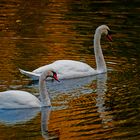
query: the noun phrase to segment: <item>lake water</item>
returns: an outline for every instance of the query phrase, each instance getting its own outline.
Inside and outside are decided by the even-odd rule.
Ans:
[[[31,0],[27,1],[23,0],[1,0],[0,25],[0,91],[15,89],[28,91],[36,95],[38,94],[38,83],[32,83],[30,79],[20,74],[18,68],[20,68],[31,71],[43,65],[51,63],[56,60],[63,59],[69,59],[81,61],[87,63],[93,67],[96,67],[93,48],[93,40],[95,28],[103,24],[107,24],[114,33],[112,34],[113,42],[108,42],[103,36],[101,42],[103,51],[108,69],[108,73],[96,76],[67,80],[63,80],[59,83],[55,82],[48,82],[47,85],[50,95],[52,103],[52,108],[48,108],[40,110],[36,109],[14,110],[0,110],[0,140],[140,140],[140,75],[140,37],[139,33],[140,29],[140,13],[139,0],[123,0],[120,2],[117,0],[104,0],[100,1],[94,0]]]

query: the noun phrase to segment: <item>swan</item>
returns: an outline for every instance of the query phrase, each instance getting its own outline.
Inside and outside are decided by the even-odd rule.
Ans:
[[[42,73],[39,78],[39,86],[40,100],[36,97],[30,93],[25,91],[15,90],[10,90],[2,92],[0,92],[0,109],[9,109],[26,108],[31,108],[38,107],[51,106],[51,102],[49,96],[49,95],[46,88],[46,80],[49,76],[50,77],[56,80],[57,81],[59,81],[57,77],[56,71],[55,73],[54,71],[50,69],[51,70],[47,70]]]
[[[95,55],[96,63],[97,68],[95,69],[92,68],[92,67],[85,63],[79,61],[69,60],[58,60],[52,63],[38,68],[31,72],[23,70],[24,69],[19,69],[21,73],[29,77],[33,80],[38,80],[41,73],[46,70],[52,68],[57,72],[59,80],[60,79],[66,79],[82,77],[93,75],[96,75],[102,73],[106,73],[107,71],[106,63],[105,62],[101,47],[100,43],[101,35],[104,34],[105,34],[110,41],[112,41],[111,35],[110,34],[110,30],[108,26],[106,25],[102,25],[98,27],[97,28],[95,32],[94,39],[94,51]]]

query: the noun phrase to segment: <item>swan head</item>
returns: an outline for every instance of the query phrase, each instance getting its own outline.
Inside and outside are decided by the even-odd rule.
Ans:
[[[50,77],[51,78],[59,82],[61,81],[58,80],[57,73],[53,70],[46,70],[48,71],[44,71],[41,75],[41,78],[45,80]]]
[[[111,32],[108,26],[106,25],[102,25],[100,26],[96,29],[96,33],[103,34],[105,34],[108,40],[111,41],[112,41]]]
[[[54,71],[49,71],[48,73],[48,77],[51,77],[55,80],[59,82],[61,81],[58,80],[57,73]],[[47,76],[46,75],[46,77],[47,77]]]

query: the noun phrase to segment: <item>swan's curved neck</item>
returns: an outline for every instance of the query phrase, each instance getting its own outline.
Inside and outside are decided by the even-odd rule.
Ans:
[[[97,29],[94,36],[94,50],[96,62],[97,72],[99,73],[103,73],[107,71],[106,65],[102,51],[100,43],[101,38],[101,34]]]
[[[49,96],[46,86],[46,81],[42,75],[41,75],[39,79],[39,90],[41,102],[41,106],[43,107],[44,106],[51,106],[51,102]]]

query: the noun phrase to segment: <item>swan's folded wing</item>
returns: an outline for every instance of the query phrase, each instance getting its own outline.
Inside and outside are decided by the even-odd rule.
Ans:
[[[27,71],[20,69],[19,70],[20,72],[28,77],[29,77],[34,80],[38,80],[40,75],[41,74],[39,74],[32,72]]]

